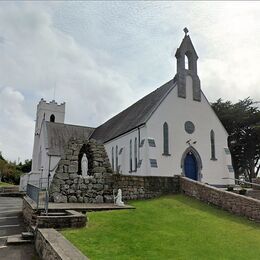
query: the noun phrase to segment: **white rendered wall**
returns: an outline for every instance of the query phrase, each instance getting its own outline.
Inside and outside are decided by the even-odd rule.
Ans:
[[[234,178],[234,174],[228,171],[227,164],[231,165],[231,160],[230,155],[225,154],[224,149],[227,145],[227,135],[226,131],[202,93],[201,102],[193,101],[192,94],[192,78],[187,75],[186,82],[186,98],[180,98],[177,94],[177,86],[172,90],[147,122],[147,136],[155,139],[156,146],[153,150],[149,149],[151,159],[157,159],[158,168],[151,168],[151,175],[156,176],[172,176],[176,174],[182,174],[181,163],[182,156],[184,152],[188,147],[187,140],[191,139],[191,143],[200,155],[202,162],[202,177],[201,181],[211,184],[227,184],[232,181],[222,180],[226,177]],[[169,150],[170,156],[166,156],[162,155],[163,151],[163,126],[164,122],[168,122],[169,132]],[[210,132],[213,128],[215,135],[215,148],[217,161],[211,160],[211,153]],[[186,121],[191,121],[195,126],[195,131],[191,134],[186,133],[184,129],[184,125]],[[192,144],[195,140],[197,144]]]
[[[148,159],[147,150],[147,145],[146,147],[147,140],[145,140],[144,146],[139,147],[138,143],[147,138],[146,131],[146,127],[143,126],[138,129],[136,129],[109,142],[105,143],[105,148],[111,164],[112,166],[112,149],[114,146],[114,165],[116,162],[116,146],[118,146],[118,152],[123,147],[122,153],[118,155],[118,157],[120,168],[120,173],[127,175],[149,175],[149,172],[147,172],[147,157]],[[137,138],[137,163],[142,160],[141,166],[135,170],[134,154],[134,150],[135,138]],[[133,171],[130,171],[130,140],[132,140],[132,159]],[[140,135],[140,140],[138,139]]]
[[[55,122],[64,123],[65,115],[65,103],[57,104],[54,100],[49,103],[42,99],[41,99],[37,107],[35,128],[34,145],[33,149],[32,162],[32,168],[31,172],[21,178],[20,185],[20,189],[24,190],[28,182],[38,185],[40,178],[44,188],[47,186],[47,181],[49,170],[49,160],[47,142],[47,134],[45,122],[50,120],[52,113],[55,117]],[[50,162],[51,178],[53,177],[55,170],[60,159],[60,157],[56,156],[51,156]]]

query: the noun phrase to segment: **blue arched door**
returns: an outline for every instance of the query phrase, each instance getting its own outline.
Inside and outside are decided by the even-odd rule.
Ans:
[[[195,157],[192,152],[189,152],[186,156],[184,162],[184,166],[185,176],[191,179],[196,180],[197,180],[198,175],[196,158]]]

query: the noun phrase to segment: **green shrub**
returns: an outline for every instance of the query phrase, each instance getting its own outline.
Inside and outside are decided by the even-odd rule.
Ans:
[[[239,190],[239,194],[241,195],[245,195],[247,190],[242,188],[243,189]]]
[[[227,186],[227,191],[233,191],[234,189],[234,187],[232,186]]]

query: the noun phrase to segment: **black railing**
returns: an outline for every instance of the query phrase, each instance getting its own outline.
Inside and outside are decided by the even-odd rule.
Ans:
[[[233,178],[225,177],[221,179],[227,179],[234,180],[236,184],[240,185],[243,184],[247,184],[247,185],[260,187],[260,184],[252,182],[246,181],[241,179]]]
[[[37,204],[37,208],[38,208],[39,200],[39,196],[40,188],[30,183],[27,184],[27,188],[26,195],[28,196]]]

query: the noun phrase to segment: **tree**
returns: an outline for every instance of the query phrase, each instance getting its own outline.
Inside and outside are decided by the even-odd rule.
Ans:
[[[244,174],[247,180],[252,181],[252,178],[256,177],[260,169],[260,113],[259,108],[255,106],[253,100],[249,98],[245,99],[233,104],[231,101],[223,101],[222,99],[218,99],[215,103],[211,103],[213,108],[229,134],[228,143],[232,158],[233,166],[235,171],[235,175],[237,178],[240,174]]]
[[[20,178],[20,177],[23,173],[27,173],[31,171],[31,168],[32,160],[25,160],[25,162],[23,163],[19,163],[17,166],[16,162],[11,162],[4,159],[1,152],[0,153],[0,181],[6,182],[8,183],[19,184]]]
[[[32,161],[33,160],[27,160],[29,159],[25,160],[24,164],[23,162],[22,164],[21,161],[17,167],[17,169],[24,173],[29,173],[31,171]]]

